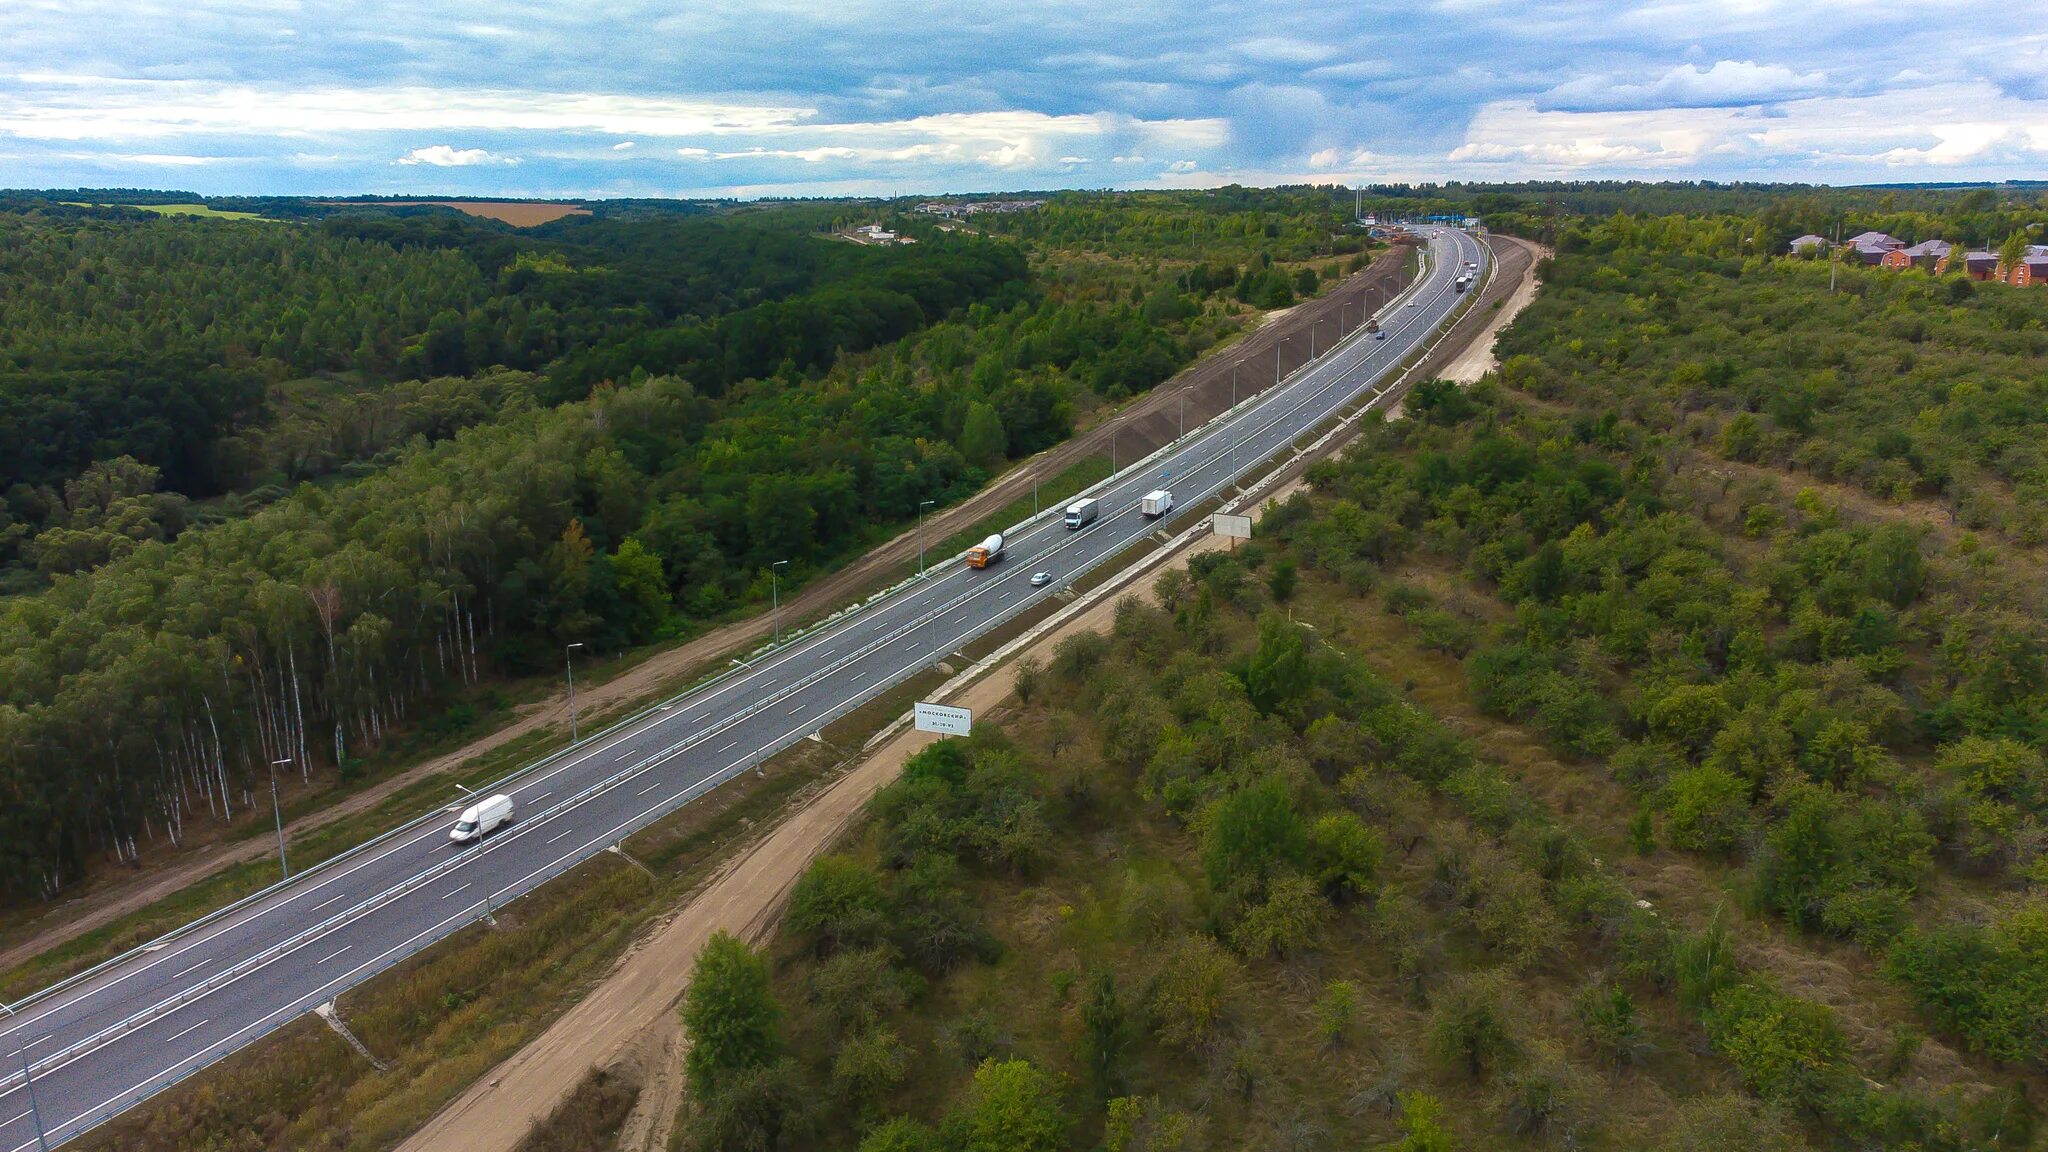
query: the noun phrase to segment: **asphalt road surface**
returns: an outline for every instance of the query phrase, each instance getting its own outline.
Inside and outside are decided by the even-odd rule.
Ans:
[[[1001,561],[981,571],[944,557],[924,579],[759,658],[749,665],[525,771],[509,784],[519,818],[475,846],[456,846],[446,836],[452,818],[433,816],[314,869],[230,913],[175,933],[83,980],[0,1010],[0,1152],[22,1152],[76,1136],[531,890],[871,699],[1067,585],[1075,578],[1162,526],[1138,510],[1145,492],[1168,487],[1180,512],[1199,504],[1383,380],[1392,366],[1433,337],[1459,298],[1452,285],[1468,260],[1484,266],[1486,249],[1464,232],[1446,228],[1430,240],[1430,266],[1411,290],[1380,314],[1384,341],[1358,330],[1286,381],[1115,477],[1096,492],[1103,510],[1094,524],[1069,532],[1054,511],[1011,536]],[[1048,587],[1028,585],[1037,570],[1054,574]]]

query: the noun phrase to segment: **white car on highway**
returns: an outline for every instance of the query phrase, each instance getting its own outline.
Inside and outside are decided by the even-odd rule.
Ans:
[[[1032,587],[1041,587],[1045,586],[1051,582],[1053,578],[1051,573],[1047,571],[1040,571],[1032,574],[1030,578],[1030,583]]]

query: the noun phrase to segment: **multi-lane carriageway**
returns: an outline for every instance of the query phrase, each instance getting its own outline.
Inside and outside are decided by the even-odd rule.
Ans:
[[[181,930],[86,977],[0,1009],[0,1152],[26,1152],[45,1139],[51,1146],[89,1129],[547,881],[871,699],[1049,595],[1160,526],[1137,511],[1144,492],[1169,486],[1178,510],[1193,508],[1369,390],[1436,334],[1460,298],[1452,284],[1467,260],[1486,266],[1486,247],[1467,233],[1447,228],[1431,237],[1425,274],[1379,316],[1386,340],[1359,330],[1282,383],[1112,478],[1096,492],[1105,511],[1092,526],[1069,533],[1054,509],[1010,534],[1003,561],[983,571],[945,562],[917,581],[661,706],[518,774],[500,786],[517,800],[518,822],[473,847],[457,847],[446,838],[448,819],[434,813],[284,883],[230,911]],[[1046,589],[1030,588],[1028,575],[1044,569],[1056,577]]]

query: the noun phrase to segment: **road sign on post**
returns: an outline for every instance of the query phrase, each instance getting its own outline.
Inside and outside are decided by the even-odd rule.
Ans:
[[[970,709],[942,705],[926,702],[917,702],[914,707],[915,729],[922,731],[953,736],[966,736],[971,734],[972,714]]]

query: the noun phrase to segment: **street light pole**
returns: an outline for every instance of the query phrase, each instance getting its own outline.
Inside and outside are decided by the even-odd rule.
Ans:
[[[926,500],[919,503],[918,516],[920,558],[919,578],[924,578],[926,574],[926,560],[924,527],[925,509],[934,504],[936,500]]]
[[[28,1099],[36,1133],[37,1143],[40,1152],[48,1152],[49,1147],[44,1129],[40,1119],[39,1106],[36,1098],[31,1075],[30,1064],[26,1049],[27,1045],[24,1041],[19,1050],[23,1065],[24,1082],[28,1095]]]
[[[771,563],[771,579],[772,611],[774,618],[776,643],[780,644],[779,593],[779,584],[775,569],[790,563],[786,560]]]
[[[1185,402],[1186,388],[1185,386],[1177,393],[1178,405],[1179,429],[1177,439],[1184,438],[1185,434]]]
[[[583,642],[574,642],[565,646],[565,669],[567,674],[569,710],[572,727],[572,748],[579,742],[573,676],[573,662],[571,654],[573,650],[584,646]]]
[[[1241,361],[1233,364],[1232,371],[1232,409],[1236,407],[1238,400],[1238,371],[1242,363]]]
[[[279,846],[281,871],[284,878],[289,879],[289,870],[286,855],[286,844],[281,821],[281,809],[279,805],[275,768],[280,765],[293,764],[291,757],[272,761],[270,768],[270,787]]]

